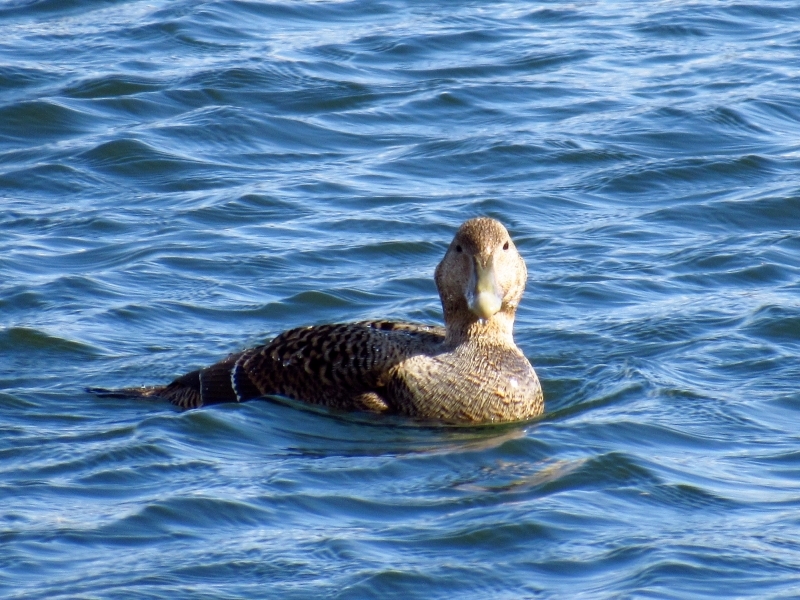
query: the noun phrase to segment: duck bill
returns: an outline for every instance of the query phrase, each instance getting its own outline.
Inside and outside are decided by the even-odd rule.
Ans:
[[[474,263],[472,278],[467,298],[470,310],[482,320],[488,320],[499,311],[502,305],[502,295],[496,281],[493,260],[484,266],[477,259]]]

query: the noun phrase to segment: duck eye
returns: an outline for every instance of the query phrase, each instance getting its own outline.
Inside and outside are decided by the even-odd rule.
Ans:
[[[508,250],[509,248],[509,243],[507,240],[503,246],[503,250]]]
[[[462,251],[462,247],[459,245],[457,245],[455,249],[457,253],[461,253]]]

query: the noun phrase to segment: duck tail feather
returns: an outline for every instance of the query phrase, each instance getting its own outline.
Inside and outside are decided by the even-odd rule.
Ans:
[[[164,386],[152,386],[150,387],[138,387],[132,388],[112,389],[97,387],[91,387],[85,388],[87,392],[99,397],[106,398],[159,398],[164,390]]]

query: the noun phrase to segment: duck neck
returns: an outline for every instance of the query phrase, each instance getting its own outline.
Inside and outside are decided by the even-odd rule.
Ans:
[[[466,343],[489,345],[514,346],[513,331],[514,317],[513,313],[500,312],[486,320],[477,318],[470,312],[459,318],[446,319],[446,343],[451,346],[456,346]]]

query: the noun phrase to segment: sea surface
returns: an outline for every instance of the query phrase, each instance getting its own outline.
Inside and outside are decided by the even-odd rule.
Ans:
[[[800,10],[796,1],[368,1],[6,0],[0,4],[0,598],[403,598],[795,598],[800,596]],[[529,277],[514,336],[543,381],[547,414],[537,421],[507,426],[433,427],[402,420],[324,412],[273,399],[181,412],[163,401],[96,397],[86,389],[159,384],[299,325],[378,318],[441,322],[433,271],[459,223],[480,214],[505,222],[527,262]]]

